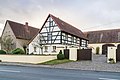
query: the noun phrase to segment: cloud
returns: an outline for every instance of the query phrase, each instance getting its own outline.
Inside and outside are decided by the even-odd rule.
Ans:
[[[111,28],[114,26],[116,26],[115,28],[117,28],[119,25],[120,15],[120,1],[118,0],[0,0],[0,14],[1,18],[0,19],[0,23],[4,24],[7,19],[9,19],[14,21],[19,22],[24,24],[27,20],[29,22],[29,26],[30,25],[40,28],[45,20],[48,14],[51,13],[69,23],[78,28],[83,30],[87,30]],[[111,23],[117,21],[119,21],[117,23],[116,22],[117,26],[114,24],[105,26],[100,26],[99,25]],[[98,26],[100,27],[95,27],[93,26]],[[93,27],[95,28],[90,29],[92,28],[89,27]]]

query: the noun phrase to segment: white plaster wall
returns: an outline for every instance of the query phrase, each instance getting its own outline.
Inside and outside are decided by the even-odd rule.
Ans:
[[[102,54],[102,45],[104,44],[88,44],[88,47],[92,48],[92,53],[95,54],[96,54],[96,48],[99,47],[100,49],[99,55],[100,54]]]
[[[65,45],[54,44],[56,45],[52,44],[54,45],[43,45],[43,54],[58,54],[61,49],[63,52],[64,46]],[[36,51],[35,53],[34,51],[34,43],[35,45],[38,39],[37,37],[39,36],[39,33],[29,45],[28,47],[29,49],[29,54],[33,53],[36,54],[42,54],[41,49],[40,50],[37,46]],[[56,46],[56,52],[52,52],[53,50],[53,46]],[[45,52],[45,46],[48,46],[48,52]]]
[[[33,55],[0,55],[0,60],[2,60],[4,62],[14,62],[27,63],[34,63],[32,64],[42,63],[50,60],[57,59],[57,56],[51,56],[53,55],[45,56],[41,56],[35,55],[37,56]]]
[[[120,43],[98,43],[100,44],[88,44],[88,47],[92,48],[92,53],[95,54],[96,54],[96,47],[99,47],[100,49],[100,54],[102,54],[102,45],[107,44],[113,44],[117,47],[118,44],[120,44]]]
[[[61,49],[63,54],[63,50],[65,49],[65,45],[62,45],[54,44],[52,45],[45,45],[48,46],[48,52],[44,52],[44,54],[58,54],[60,51]],[[56,52],[53,52],[53,46],[56,46]],[[43,51],[45,51],[45,48],[43,48]]]
[[[34,46],[38,43],[36,43],[38,39],[38,35],[39,36],[38,34],[28,46],[29,50],[29,54],[33,53],[36,54],[41,54],[41,48],[40,50],[37,46],[36,51],[35,53],[34,51]]]
[[[58,44],[53,44],[51,45],[43,45],[43,54],[58,54],[60,51],[61,49],[63,53],[63,51],[66,47],[66,45]],[[34,53],[35,54],[39,54],[39,51],[41,55],[42,54],[41,52],[41,48],[40,51],[38,47],[35,53],[34,51],[34,47],[33,43],[34,45],[36,40],[37,42],[37,38],[35,38],[29,45],[29,54]],[[56,52],[53,52],[53,46],[56,46]],[[45,46],[49,47],[48,48],[48,50],[49,51],[45,52]],[[68,48],[72,46],[67,46]]]
[[[1,38],[2,39],[6,36],[10,35],[10,36],[13,40],[14,43],[16,43],[16,38],[8,22],[7,22],[2,35]]]
[[[70,60],[72,60],[76,61],[77,59],[77,49],[79,48],[69,48],[70,52],[69,57]]]
[[[116,64],[116,51],[117,47],[108,47],[108,51],[107,60],[108,64],[110,62],[109,59],[112,58],[113,58]]]

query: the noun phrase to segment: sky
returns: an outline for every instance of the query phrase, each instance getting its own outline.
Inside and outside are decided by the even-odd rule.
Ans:
[[[41,28],[41,27],[43,24],[49,13],[57,17],[79,29],[83,31],[104,30],[102,29],[115,29],[120,28],[120,0],[0,0],[0,34],[1,34],[5,24],[6,20],[10,20],[24,24],[28,21],[29,25],[34,27]]]

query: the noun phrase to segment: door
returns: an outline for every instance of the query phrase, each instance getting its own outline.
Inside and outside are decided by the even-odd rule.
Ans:
[[[103,45],[102,48],[102,53],[103,55],[107,54],[107,45]]]
[[[120,61],[120,43],[117,47],[116,54],[116,61]]]

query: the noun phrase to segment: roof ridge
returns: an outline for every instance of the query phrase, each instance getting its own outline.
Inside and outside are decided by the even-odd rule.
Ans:
[[[20,23],[10,20],[6,20],[9,22],[13,22],[14,23],[23,25],[24,24]]]
[[[18,24],[25,26],[25,24],[20,23],[10,20],[8,20],[6,21]],[[36,29],[40,29],[29,25],[28,26],[28,27],[35,28]]]
[[[91,32],[96,32],[107,31],[118,30],[120,29],[120,28],[116,29],[108,29],[102,30],[90,31],[86,31],[83,33],[88,32],[86,33]]]

